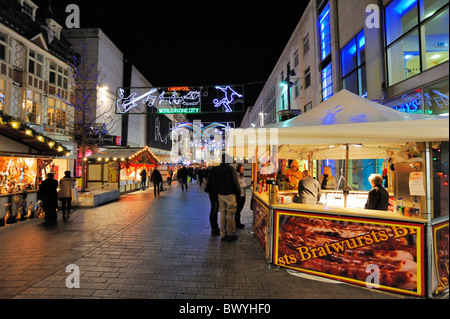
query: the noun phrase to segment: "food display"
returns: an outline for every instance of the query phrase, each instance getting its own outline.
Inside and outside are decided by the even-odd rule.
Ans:
[[[403,223],[374,221],[356,218],[340,218],[297,212],[293,214],[277,210],[276,215],[276,227],[274,259],[275,264],[335,279],[362,285],[375,284],[384,289],[416,295],[422,295],[424,272],[422,251],[423,247],[423,224],[415,224],[407,225]]]

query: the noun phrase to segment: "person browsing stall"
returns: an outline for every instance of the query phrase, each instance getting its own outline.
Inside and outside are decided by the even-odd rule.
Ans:
[[[388,211],[389,201],[389,194],[387,190],[382,186],[383,180],[382,175],[378,174],[371,174],[368,179],[372,186],[372,189],[369,191],[367,200],[365,205],[365,209],[369,209],[378,210]]]
[[[321,190],[320,183],[311,176],[309,174],[308,170],[303,170],[303,179],[299,182],[298,187],[299,203],[306,204],[318,204],[321,196]]]

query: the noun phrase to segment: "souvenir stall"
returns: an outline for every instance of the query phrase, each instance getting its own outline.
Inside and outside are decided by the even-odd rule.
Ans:
[[[253,152],[252,177],[254,184],[252,203],[254,233],[268,262],[301,273],[328,278],[352,284],[403,294],[422,297],[436,295],[448,289],[448,158],[449,118],[401,113],[370,101],[343,90],[305,114],[286,121],[251,130],[237,129],[230,133],[228,154],[235,157],[250,156]],[[316,205],[297,204],[292,200],[297,190],[281,191],[274,185],[278,177],[260,173],[261,165],[269,160],[275,163],[278,159],[307,160],[304,169],[316,170],[315,178],[319,177],[318,161],[334,159],[341,160],[344,166],[342,170],[342,188],[325,191],[321,202]],[[385,159],[389,164],[391,211],[383,211],[364,209],[367,192],[352,189],[348,183],[351,173],[348,162],[355,159]]]
[[[124,193],[139,190],[141,177],[140,174],[144,168],[147,172],[147,176],[149,176],[153,168],[158,165],[159,160],[153,152],[146,146],[143,148],[108,148],[102,151],[96,153],[86,158],[88,163],[87,168],[87,190],[108,187],[114,189],[119,189],[120,193]],[[147,186],[150,185],[149,178],[147,178]]]
[[[0,114],[0,226],[4,226],[16,222],[34,218],[34,211],[39,207],[36,207],[37,200],[37,192],[40,182],[46,178],[47,173],[51,172],[54,173],[55,168],[52,162],[55,158],[70,155],[68,149],[62,145],[30,128],[17,119],[6,115]]]

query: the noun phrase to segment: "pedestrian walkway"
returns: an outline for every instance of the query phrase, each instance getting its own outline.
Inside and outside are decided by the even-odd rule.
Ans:
[[[0,228],[0,298],[117,298],[218,299],[245,298],[260,299],[402,299],[406,297],[343,284],[339,284],[307,279],[291,275],[284,269],[279,269],[268,264],[251,231],[252,216],[248,198],[242,216],[243,223],[247,225],[244,229],[237,230],[238,240],[233,242],[221,241],[219,236],[211,235],[209,223],[209,199],[203,188],[194,183],[189,184],[189,189],[183,192],[176,182],[155,199],[151,188],[121,196],[120,200],[94,208],[75,210],[67,221],[63,221],[59,214],[57,226],[44,226],[41,218]],[[77,265],[80,275],[80,287],[68,289],[65,280],[73,273],[65,271],[68,265]]]

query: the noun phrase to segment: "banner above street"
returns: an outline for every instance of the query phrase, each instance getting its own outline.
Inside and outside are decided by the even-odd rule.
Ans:
[[[116,95],[116,113],[121,114],[140,114],[151,113],[156,109],[158,113],[167,114],[172,114],[219,113],[244,112],[244,89],[242,85],[223,85],[220,86],[186,87],[187,86],[148,88],[133,87],[131,88],[118,88]]]

